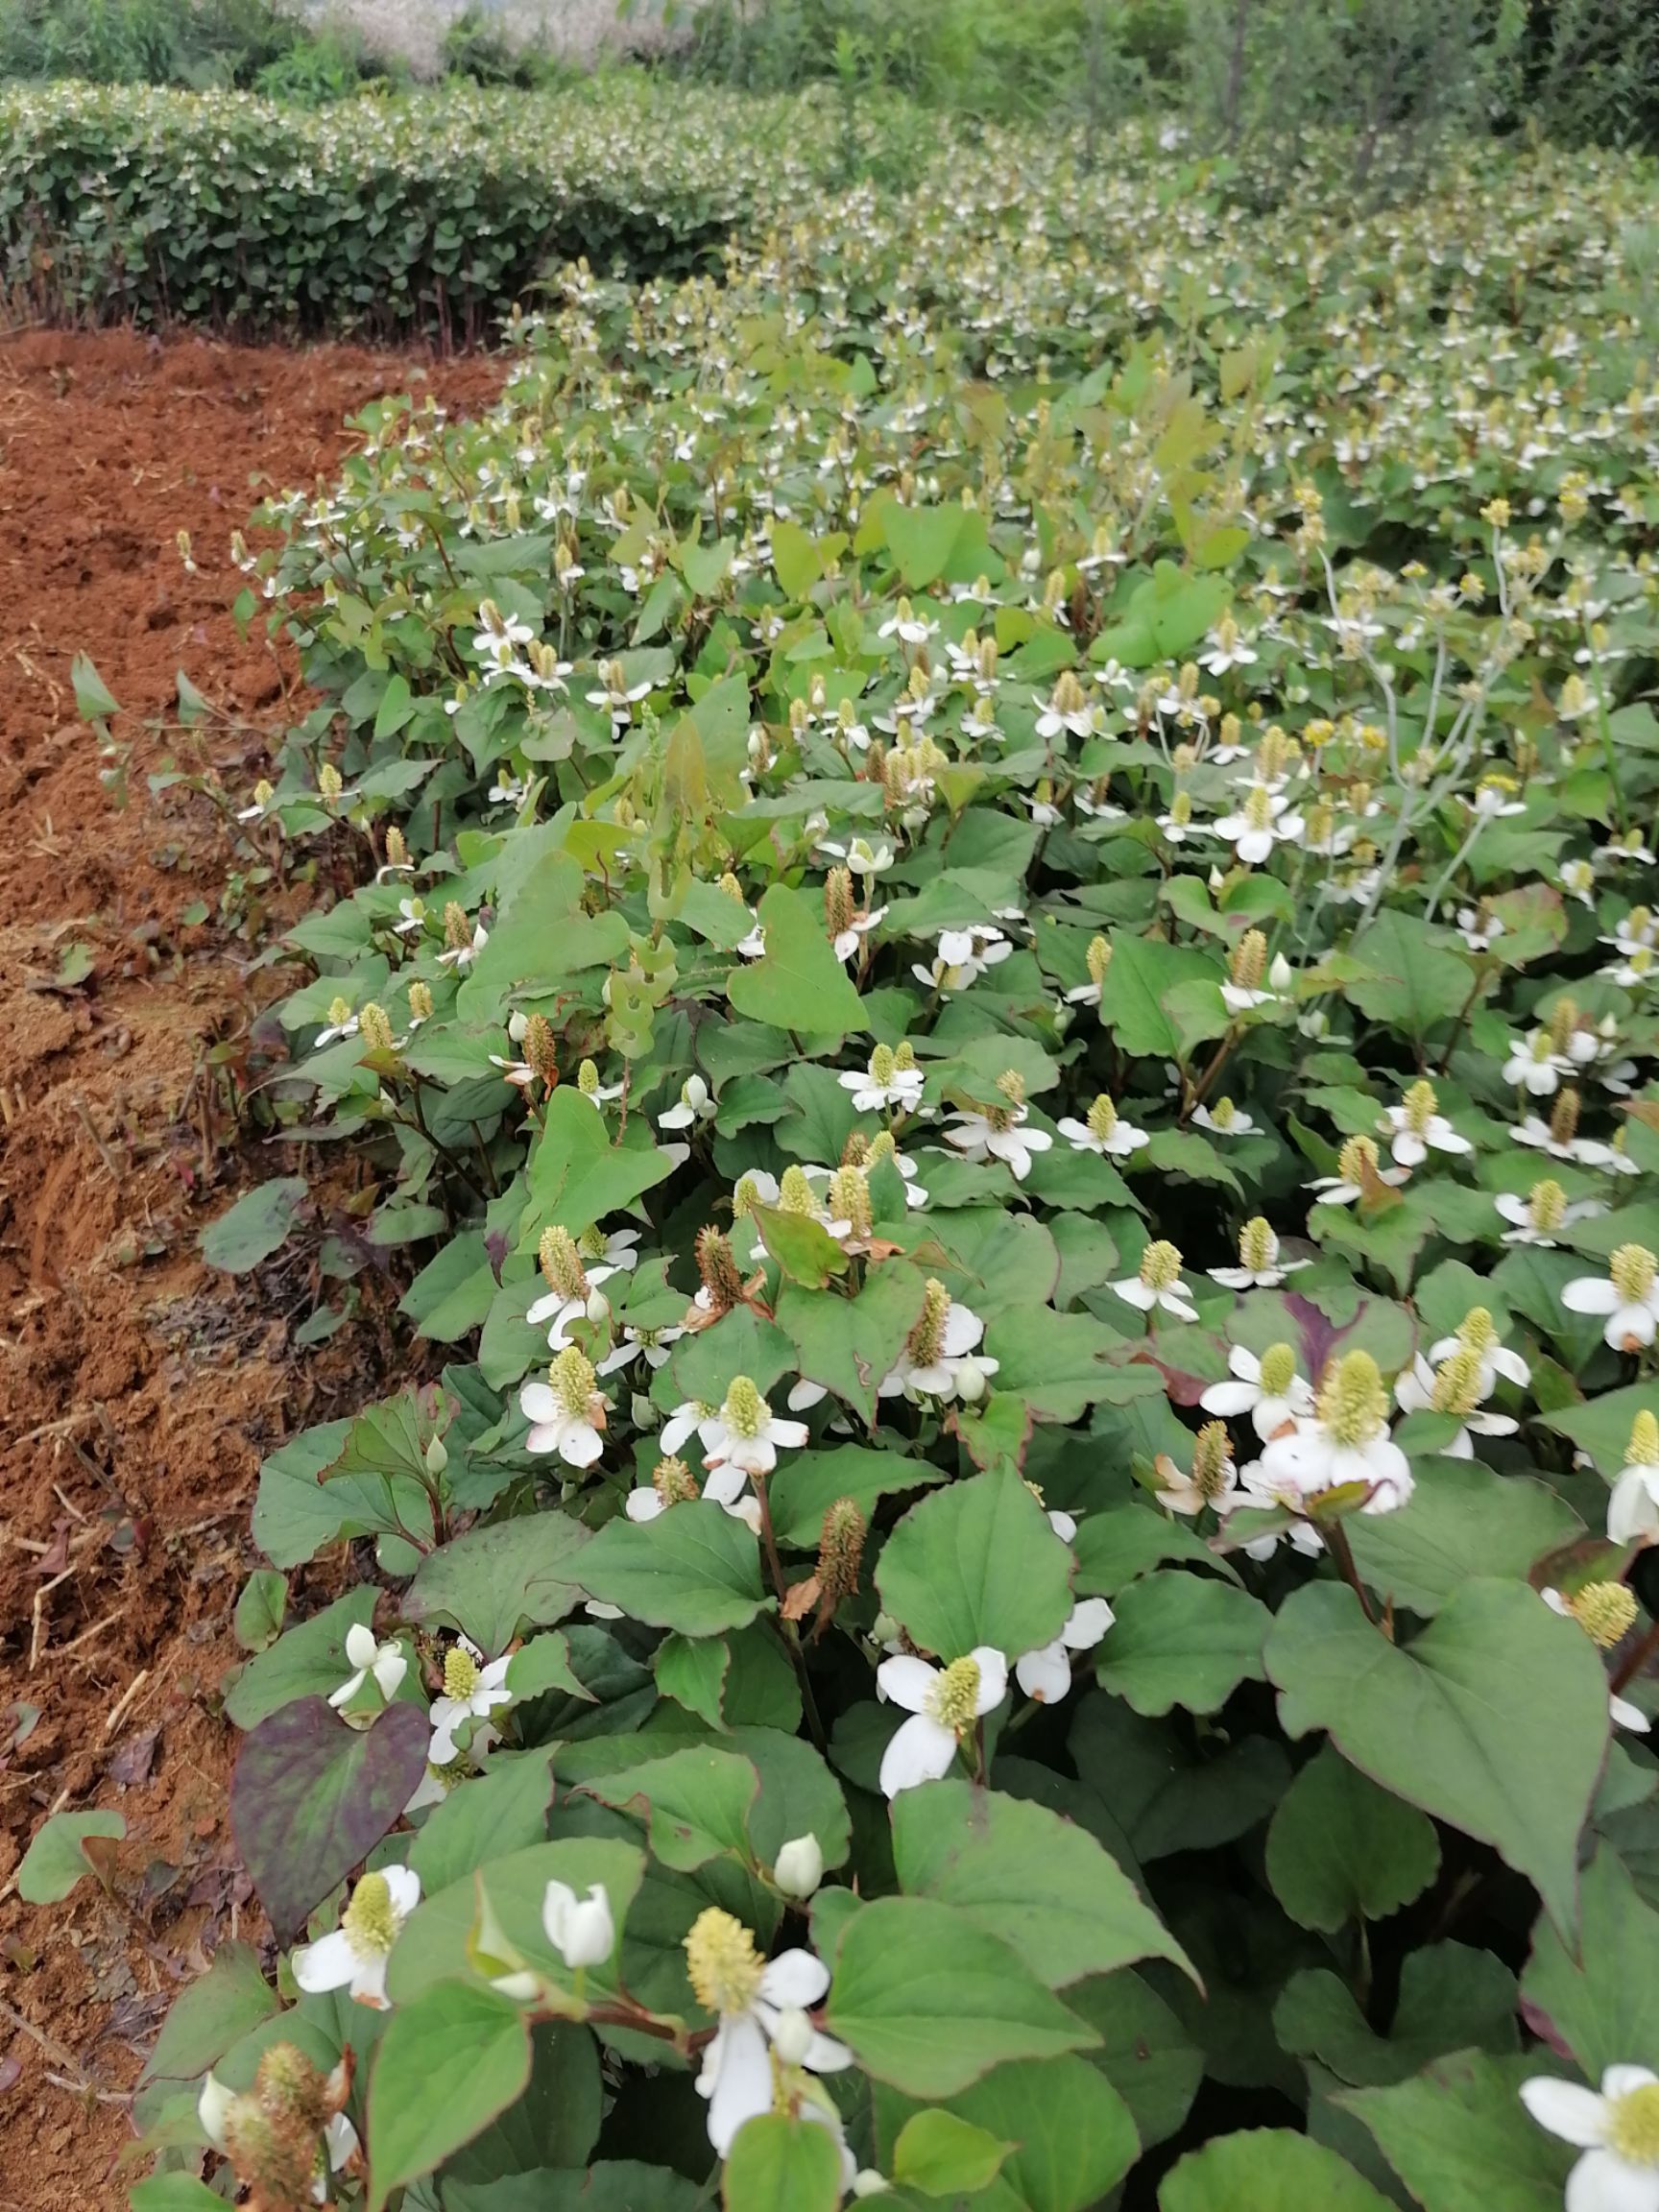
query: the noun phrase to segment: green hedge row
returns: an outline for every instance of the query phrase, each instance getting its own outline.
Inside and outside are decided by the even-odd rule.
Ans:
[[[315,113],[235,94],[190,95],[143,87],[22,86],[0,95],[0,266],[12,303],[53,320],[160,324],[186,319],[246,332],[348,330],[389,339],[422,333],[443,345],[473,343],[552,266],[583,254],[600,272],[620,264],[632,275],[687,271],[710,255],[778,165],[761,149],[782,118],[771,106],[623,80],[570,97],[451,89],[387,103],[365,99]]]

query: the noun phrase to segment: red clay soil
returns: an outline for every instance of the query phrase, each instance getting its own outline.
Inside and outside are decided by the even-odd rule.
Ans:
[[[247,1522],[259,1457],[297,1428],[335,1411],[356,1364],[358,1396],[378,1354],[373,1321],[311,1355],[290,1345],[315,1286],[278,1270],[234,1281],[202,1267],[196,1239],[260,1159],[238,1155],[214,1050],[246,1069],[258,1004],[281,986],[269,971],[252,974],[254,926],[278,927],[299,909],[292,892],[225,901],[233,871],[249,866],[201,796],[147,793],[146,776],[177,743],[142,726],[173,706],[178,668],[234,718],[207,731],[210,763],[234,791],[252,785],[269,733],[297,710],[292,653],[236,632],[228,538],[265,493],[328,476],[350,442],[343,419],[381,392],[427,389],[463,413],[493,397],[501,370],[486,359],[434,365],[342,347],[285,352],[113,333],[0,335],[0,2212],[121,2204],[130,2088],[170,2000],[226,1935],[260,1933],[225,1820],[231,1732],[217,1716],[219,1683],[237,1656],[229,1614],[252,1557]],[[52,1809],[119,1810],[129,1830],[106,1872],[53,1908],[24,1908],[12,1877],[30,1838]],[[112,806],[92,734],[77,720],[69,661],[85,650],[126,712],[117,733],[133,743],[128,806]],[[175,541],[189,531],[197,572],[186,572]]]

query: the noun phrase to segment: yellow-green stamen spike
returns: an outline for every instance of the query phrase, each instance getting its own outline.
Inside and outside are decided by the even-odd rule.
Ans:
[[[930,1711],[939,1723],[961,1738],[971,1731],[976,1721],[981,1674],[977,1660],[963,1656],[945,1668],[933,1687],[929,1698]]]
[[[387,1877],[379,1871],[370,1871],[361,1877],[342,1919],[342,1927],[356,1956],[366,1959],[388,1954],[397,1936],[397,1920]]]
[[[1260,1386],[1265,1396],[1274,1399],[1285,1398],[1296,1374],[1296,1358],[1294,1350],[1288,1343],[1280,1342],[1273,1345],[1262,1356],[1260,1366]]]
[[[1367,1352],[1353,1350],[1328,1367],[1318,1399],[1318,1417],[1334,1443],[1344,1450],[1359,1449],[1379,1435],[1386,1425],[1388,1400],[1377,1362]]]
[[[1148,1289],[1162,1292],[1169,1289],[1179,1281],[1183,1256],[1174,1244],[1166,1240],[1153,1240],[1146,1245],[1142,1256],[1139,1272],[1140,1281]]]
[[[1605,1580],[1587,1583],[1566,1600],[1570,1613],[1599,1648],[1609,1649],[1621,1641],[1636,1620],[1638,1608],[1634,1595],[1623,1583]]]
[[[758,1993],[764,1962],[748,1929],[733,1915],[713,1907],[703,1910],[684,1940],[687,1975],[698,2002],[706,2010],[722,2015],[748,2012]]]

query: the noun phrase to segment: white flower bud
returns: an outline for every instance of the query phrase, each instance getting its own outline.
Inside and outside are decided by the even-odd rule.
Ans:
[[[235,2093],[217,2080],[209,2070],[203,2083],[198,2103],[198,2116],[204,2131],[216,2149],[225,2152],[228,2147],[227,2125],[231,2107],[237,2101]]]
[[[785,1895],[798,1900],[805,1900],[814,1894],[822,1881],[825,1863],[822,1849],[815,1836],[809,1833],[785,1842],[779,1851],[774,1870],[775,1884]]]
[[[611,1957],[615,1945],[615,1930],[607,1893],[602,1884],[590,1887],[586,1899],[579,1899],[573,1889],[559,1881],[549,1881],[544,1894],[542,1919],[548,1939],[571,1970],[606,1963]]]
[[[608,1300],[601,1289],[595,1288],[589,1292],[585,1309],[587,1318],[595,1324],[603,1322],[609,1318],[611,1310]]]
[[[1268,970],[1268,984],[1274,991],[1284,993],[1291,987],[1294,978],[1292,968],[1284,954],[1280,953],[1273,958]]]
[[[855,2174],[852,2185],[852,2196],[860,2200],[889,2193],[892,2184],[875,2169],[861,2169]]]
[[[523,1042],[528,1030],[529,1017],[523,1010],[514,1011],[508,1022],[508,1033],[512,1042],[517,1045]]]
[[[955,1371],[954,1385],[957,1396],[967,1405],[976,1404],[986,1393],[987,1378],[983,1369],[970,1357],[964,1357]]]
[[[813,2037],[812,2025],[805,2011],[791,2006],[781,2010],[772,2032],[772,2042],[780,2061],[786,2066],[799,2066],[805,2058]]]
[[[441,1436],[433,1435],[425,1449],[424,1461],[427,1472],[435,1478],[444,1474],[448,1466],[448,1455],[446,1447]]]

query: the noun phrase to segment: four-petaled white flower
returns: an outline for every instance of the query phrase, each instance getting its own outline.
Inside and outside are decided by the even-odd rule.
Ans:
[[[1147,1314],[1161,1309],[1189,1323],[1197,1319],[1197,1310],[1191,1303],[1191,1291],[1181,1277],[1181,1256],[1177,1248],[1165,1240],[1154,1240],[1144,1247],[1138,1275],[1115,1282],[1111,1286],[1118,1296]]]
[[[297,1985],[310,1995],[346,1987],[354,2001],[377,2009],[390,2008],[385,1992],[387,1961],[398,1933],[421,1898],[421,1878],[406,1865],[390,1864],[361,1876],[337,1929],[310,1944],[300,1946],[291,1954],[290,1964]]]
[[[520,1408],[531,1424],[524,1449],[533,1455],[556,1452],[566,1464],[580,1468],[590,1465],[600,1456],[609,1403],[597,1389],[594,1369],[575,1346],[565,1346],[550,1364],[547,1382],[526,1382],[519,1390]]]
[[[1453,1338],[1454,1354],[1444,1359],[1416,1355],[1411,1365],[1396,1378],[1395,1394],[1402,1412],[1437,1411],[1453,1416],[1459,1424],[1451,1441],[1443,1447],[1448,1456],[1474,1457],[1474,1437],[1516,1434],[1521,1424],[1512,1417],[1485,1410],[1480,1401],[1488,1394],[1480,1389],[1479,1370],[1467,1375],[1461,1370],[1456,1338]]]
[[[1628,1242],[1617,1248],[1610,1258],[1608,1277],[1580,1277],[1567,1283],[1560,1293],[1563,1305],[1571,1311],[1605,1317],[1604,1341],[1616,1351],[1636,1352],[1653,1343],[1659,1325],[1659,1272],[1653,1253],[1646,1247]]]
[[[1313,1414],[1316,1397],[1310,1382],[1296,1372],[1294,1352],[1287,1343],[1273,1346],[1260,1358],[1241,1345],[1231,1348],[1228,1363],[1233,1380],[1210,1385],[1199,1396],[1202,1409],[1228,1419],[1248,1413],[1258,1437],[1264,1443],[1281,1434],[1293,1432],[1295,1423]]]
[[[478,1751],[495,1741],[495,1731],[489,1724],[490,1714],[514,1700],[505,1681],[511,1660],[505,1655],[486,1664],[481,1649],[462,1634],[445,1657],[444,1692],[433,1700],[429,1717],[433,1731],[428,1765],[444,1767],[458,1756],[457,1732],[474,1720],[486,1725],[471,1729],[469,1748]]]
[[[1034,1155],[1051,1148],[1054,1140],[1047,1133],[1023,1127],[1029,1109],[1022,1104],[978,1112],[958,1110],[950,1117],[944,1140],[972,1162],[980,1163],[993,1158],[1008,1166],[1017,1180],[1022,1181],[1028,1175]]]
[[[459,974],[469,970],[488,943],[488,932],[481,921],[475,925],[471,941],[457,947],[452,947],[438,955],[439,966],[453,967]]]
[[[685,1939],[687,1973],[699,2003],[717,2017],[716,2032],[705,2050],[696,2087],[709,2104],[708,2131],[715,2152],[724,2158],[744,2123],[774,2109],[778,2067],[822,2074],[842,2071],[854,2062],[850,2049],[813,2027],[806,2013],[821,2003],[830,1986],[830,1971],[810,1951],[792,1948],[763,1962],[746,1927],[716,1907],[702,1911]],[[804,2107],[801,2116],[830,2125],[822,2111]]]
[[[1239,1238],[1239,1264],[1207,1269],[1213,1280],[1232,1289],[1242,1290],[1254,1287],[1270,1288],[1278,1286],[1289,1273],[1311,1264],[1309,1259],[1282,1260],[1280,1240],[1264,1218],[1258,1215],[1244,1225]]]
[[[1233,845],[1240,862],[1256,866],[1269,858],[1276,842],[1299,840],[1305,828],[1302,814],[1290,810],[1290,800],[1259,782],[1251,788],[1239,809],[1214,822],[1214,833]]]
[[[879,1768],[879,1787],[888,1798],[926,1782],[945,1777],[962,1742],[973,1733],[978,1720],[996,1708],[1006,1694],[1008,1670],[1005,1657],[992,1647],[980,1647],[947,1666],[939,1668],[916,1656],[902,1653],[884,1660],[877,1671],[878,1695],[902,1707],[911,1717],[902,1724],[885,1750]]]
[[[1085,1121],[1068,1116],[1057,1120],[1057,1129],[1075,1151],[1094,1153],[1102,1157],[1125,1159],[1150,1142],[1150,1134],[1119,1117],[1111,1099],[1103,1094],[1096,1096]]]
[[[804,1422],[774,1417],[767,1402],[748,1377],[734,1376],[719,1410],[699,1422],[699,1433],[710,1467],[728,1466],[747,1477],[765,1476],[776,1467],[778,1448],[797,1449],[806,1443],[809,1431]],[[716,1496],[715,1486],[711,1481],[706,1494]]]
[[[851,1094],[854,1107],[860,1112],[898,1110],[913,1114],[921,1104],[925,1086],[925,1070],[914,1065],[902,1065],[891,1047],[878,1045],[865,1070],[841,1070],[836,1078],[840,1086]]]
[[[1015,949],[999,929],[985,924],[960,929],[949,928],[940,930],[937,952],[931,964],[913,964],[912,974],[924,984],[948,996],[967,989],[981,974],[1009,957]]]
[[[658,1125],[662,1130],[695,1129],[715,1116],[718,1108],[701,1075],[693,1074],[683,1085],[677,1102],[659,1115]]]
[[[373,1677],[381,1697],[389,1703],[395,1695],[407,1671],[407,1658],[401,1645],[395,1639],[380,1643],[370,1626],[357,1623],[347,1631],[344,1655],[354,1671],[348,1680],[329,1695],[327,1702],[338,1710],[349,1705]]]
[[[1615,2064],[1603,2071],[1599,2091],[1551,2077],[1536,2077],[1521,2084],[1520,2095],[1532,2118],[1548,2131],[1584,2152],[1568,2176],[1566,2212],[1659,2212],[1659,2076],[1638,2065]]]
[[[1386,1109],[1378,1126],[1387,1135],[1390,1152],[1397,1165],[1409,1168],[1424,1163],[1431,1149],[1453,1154],[1466,1154],[1474,1150],[1471,1142],[1456,1132],[1448,1118],[1438,1112],[1434,1088],[1425,1079],[1412,1085],[1400,1104]]]

